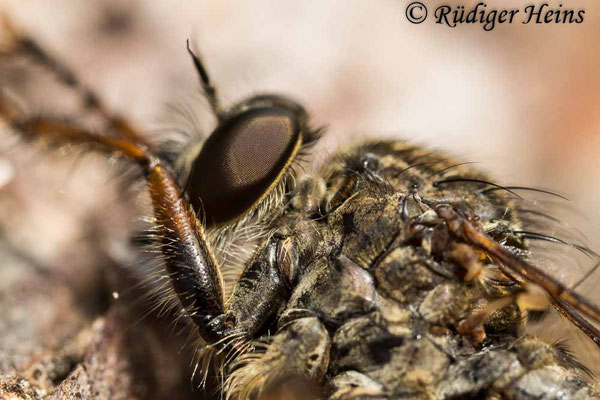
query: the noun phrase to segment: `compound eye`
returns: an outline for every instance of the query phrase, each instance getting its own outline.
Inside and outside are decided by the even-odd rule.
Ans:
[[[251,210],[273,190],[280,181],[298,152],[302,139],[299,124],[293,113],[283,108],[273,107],[261,107],[247,110],[233,116],[222,123],[206,141],[192,167],[186,191],[196,212],[204,211],[207,225],[220,225],[234,221]]]

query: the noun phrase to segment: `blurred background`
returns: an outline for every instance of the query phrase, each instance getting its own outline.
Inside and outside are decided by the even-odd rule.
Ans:
[[[260,91],[288,94],[307,106],[317,123],[329,125],[328,132],[317,151],[317,163],[342,145],[367,137],[397,137],[448,151],[468,161],[475,161],[501,184],[548,188],[569,198],[571,202],[557,205],[553,213],[582,233],[574,236],[600,252],[600,3],[594,0],[549,1],[549,6],[586,10],[583,24],[501,25],[486,33],[478,23],[451,28],[433,23],[431,11],[440,4],[474,5],[478,2],[422,0],[430,9],[429,19],[417,26],[406,21],[407,0],[285,1],[239,1],[45,0],[0,0],[0,9],[52,53],[62,59],[117,112],[128,116],[151,136],[174,123],[169,105],[186,103],[197,110],[200,127],[209,133],[213,122],[205,104],[199,101],[197,79],[184,44],[189,37],[201,54],[225,105]],[[101,280],[123,280],[93,267],[106,263],[98,237],[124,238],[133,217],[102,159],[43,153],[14,145],[10,136],[3,132],[0,159],[0,218],[6,256],[0,274],[0,291],[13,300],[32,286],[23,283],[23,262],[61,271],[61,282],[86,294]],[[22,62],[3,65],[0,83],[18,95],[32,112],[50,110],[72,115],[77,112],[76,102],[39,68],[24,69]],[[24,332],[12,332],[13,341],[0,342],[0,351],[12,351],[11,363],[30,362],[31,348],[13,351]],[[487,8],[522,8],[532,2],[513,0],[489,0]],[[0,336],[27,320],[32,316],[16,313],[10,322],[0,323]],[[73,326],[84,326],[99,312],[93,300]],[[62,317],[47,310],[38,316],[48,323],[38,333],[55,326]],[[585,293],[599,301],[594,280],[583,286]],[[181,384],[174,372],[171,384],[157,380],[156,387]],[[69,297],[68,307],[80,306],[81,296]],[[40,282],[35,292],[46,286],[37,271],[30,278]],[[116,301],[114,292],[106,302]]]

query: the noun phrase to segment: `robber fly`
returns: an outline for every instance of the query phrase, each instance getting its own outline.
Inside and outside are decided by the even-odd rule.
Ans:
[[[147,238],[160,251],[163,273],[170,283],[164,297],[173,300],[199,339],[199,373],[207,375],[211,361],[217,364],[222,377],[220,392],[227,399],[269,398],[293,379],[303,379],[317,386],[314,397],[336,400],[364,399],[555,398],[600,398],[600,391],[582,375],[588,371],[563,348],[522,333],[526,317],[552,308],[600,346],[600,308],[546,273],[532,261],[519,208],[518,188],[500,187],[473,166],[431,150],[400,141],[370,140],[333,155],[313,177],[302,173],[302,166],[324,130],[314,126],[303,106],[281,95],[261,94],[227,106],[222,104],[201,59],[187,46],[204,94],[217,121],[214,131],[201,143],[169,151],[154,145],[126,119],[111,113],[97,96],[31,38],[13,29],[7,52],[24,54],[50,71],[81,96],[86,107],[102,115],[110,128],[102,134],[53,116],[27,117],[3,94],[0,101],[0,117],[24,138],[59,144],[83,144],[88,149],[125,158],[142,170],[151,201],[153,226]],[[232,278],[223,276],[236,262],[238,273]],[[234,261],[231,253],[244,254]]]

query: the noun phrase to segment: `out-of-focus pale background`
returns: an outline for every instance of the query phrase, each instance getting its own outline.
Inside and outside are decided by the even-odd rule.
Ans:
[[[477,2],[422,0],[430,9],[429,19],[419,26],[409,23],[404,15],[408,0],[231,1],[103,0],[1,0],[0,5],[18,23],[75,70],[80,77],[103,96],[112,109],[129,116],[150,132],[170,117],[165,105],[188,100],[197,93],[197,79],[184,46],[188,36],[196,43],[224,102],[232,102],[254,93],[267,91],[288,94],[304,103],[318,122],[330,126],[319,156],[333,152],[337,146],[362,137],[379,136],[402,138],[447,150],[467,160],[476,161],[502,183],[548,188],[570,197],[573,224],[587,236],[591,249],[600,250],[600,4],[597,0],[548,1],[551,6],[586,10],[583,24],[501,25],[486,33],[479,24],[450,27],[433,24],[431,10],[440,3],[473,5]],[[103,171],[71,172],[66,164],[57,178],[51,178],[50,163],[29,163],[34,156],[12,160],[16,177],[37,182],[15,189],[30,209],[38,209],[36,217],[14,217],[27,214],[13,203],[10,215],[0,215],[13,223],[17,236],[56,256],[55,243],[63,245],[78,236],[71,232],[83,215],[107,211]],[[44,92],[34,100],[36,108],[54,108],[63,101],[61,96],[44,96]],[[488,8],[522,8],[531,1],[488,0]],[[50,197],[59,205],[34,204],[56,189],[57,181],[64,194]],[[33,228],[50,235],[50,240],[32,240],[25,231]],[[49,213],[62,222],[50,226],[38,217]],[[29,93],[41,90],[24,82],[19,86]],[[204,111],[203,125],[209,131],[212,121]]]

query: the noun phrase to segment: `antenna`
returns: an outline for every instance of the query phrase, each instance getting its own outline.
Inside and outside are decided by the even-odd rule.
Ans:
[[[189,54],[192,58],[194,65],[199,77],[202,88],[211,108],[212,111],[217,118],[221,120],[224,114],[217,96],[215,87],[211,83],[207,72],[200,58],[191,50],[189,40],[188,38],[186,41],[186,47]]]

